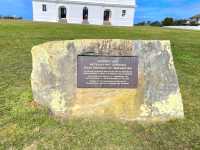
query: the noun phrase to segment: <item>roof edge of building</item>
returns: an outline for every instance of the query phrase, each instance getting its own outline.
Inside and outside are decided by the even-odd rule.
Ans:
[[[96,2],[87,1],[89,2],[84,1],[86,2],[79,0],[76,1],[72,0],[33,0],[31,1],[42,2],[49,2],[54,3],[56,2],[62,4],[64,3],[69,4],[83,4],[88,5],[86,4],[90,5],[94,5],[109,6],[119,7],[121,6],[125,7],[134,8],[136,7],[136,5],[134,1],[133,1],[132,5],[130,2],[130,4],[126,3],[128,4],[113,3],[110,3]]]

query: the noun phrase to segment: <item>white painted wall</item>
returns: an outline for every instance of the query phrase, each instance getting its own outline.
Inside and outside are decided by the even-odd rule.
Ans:
[[[194,18],[190,20],[193,21],[199,24],[200,24],[200,18]]]
[[[135,13],[133,8],[126,8],[114,7],[109,9],[113,10],[112,11],[111,24],[114,26],[133,26],[134,22],[133,20],[134,18],[134,13]],[[122,10],[126,10],[126,16],[123,17],[122,14]]]
[[[198,24],[200,24],[200,18],[198,18],[197,21]]]
[[[33,1],[32,5],[33,9],[33,20],[36,21],[42,21],[57,22],[57,20],[58,14],[56,10],[55,12],[56,8],[57,10],[56,3],[42,2],[37,1]],[[47,5],[47,11],[45,12],[42,11],[42,5],[45,4]]]
[[[88,20],[89,24],[99,25],[103,25],[104,10],[109,8],[112,12],[111,19],[110,21],[112,26],[133,26],[134,22],[132,21],[134,20],[135,8],[128,7],[116,5],[110,5],[108,6],[100,4],[91,4],[85,3],[87,4],[81,3],[82,4],[74,3],[54,2],[44,1],[42,2],[38,0],[33,0],[33,20],[36,21],[59,22],[59,7],[61,6],[65,6],[67,10],[67,22],[70,23],[81,24],[83,20],[82,18],[83,8],[86,7],[88,8],[88,12],[89,12],[88,16]],[[42,7],[43,3],[47,5],[47,11],[45,12],[42,11]],[[126,16],[122,18],[122,10],[126,10]],[[106,2],[111,2],[114,0],[110,0]],[[93,1],[95,0],[91,0],[89,1]]]

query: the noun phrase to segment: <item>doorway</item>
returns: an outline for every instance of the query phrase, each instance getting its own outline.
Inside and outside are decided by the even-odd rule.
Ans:
[[[59,18],[61,19],[65,19],[67,14],[67,12],[66,8],[62,6],[62,7],[59,8]]]
[[[82,17],[83,17],[82,20],[83,18],[82,24],[89,24],[88,19],[88,8],[86,7],[83,8]]]
[[[88,9],[89,8],[85,7],[83,9],[83,20],[88,20]]]
[[[111,17],[111,10],[108,9],[104,11],[104,21],[105,21],[109,22]]]

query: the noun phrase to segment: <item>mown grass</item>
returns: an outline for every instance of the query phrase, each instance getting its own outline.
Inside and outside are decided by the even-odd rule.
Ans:
[[[18,21],[10,21],[2,20],[0,23],[0,149],[64,149],[156,149],[160,149],[164,150],[175,149],[200,149],[200,31],[187,31],[181,30],[163,29],[155,27],[139,27],[129,28],[71,25],[43,23],[37,23]],[[171,40],[173,54],[181,89],[184,104],[185,120],[176,120],[165,123],[155,124],[121,123],[123,122],[103,120],[90,120],[86,119],[62,121],[56,119],[48,115],[48,109],[37,107],[32,102],[32,96],[30,84],[30,76],[32,67],[31,62],[31,55],[30,51],[33,46],[47,41],[75,39],[82,39],[84,38],[89,39],[93,38],[136,39],[150,39]]]

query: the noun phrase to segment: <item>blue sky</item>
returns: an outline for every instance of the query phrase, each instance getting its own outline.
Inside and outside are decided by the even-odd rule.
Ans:
[[[177,19],[184,18],[188,18],[194,15],[199,14],[200,14],[200,0],[138,0],[137,3],[136,18],[136,22],[146,20],[161,20],[166,17],[172,17]]]
[[[200,0],[137,0],[137,4],[135,21],[137,22],[150,20],[154,21],[157,20],[161,20],[166,17],[183,18],[188,18],[196,14],[200,14]],[[32,4],[31,0],[0,0],[0,15],[12,15],[21,16],[26,19],[32,19]]]

